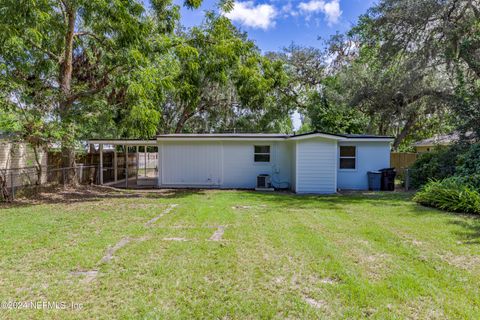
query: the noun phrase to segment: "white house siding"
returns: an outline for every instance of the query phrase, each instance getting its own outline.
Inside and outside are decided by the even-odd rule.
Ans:
[[[320,138],[314,138],[307,140],[297,142],[296,159],[296,174],[297,178],[296,185],[296,193],[312,193],[326,194],[335,193],[337,188],[336,173],[337,141]]]
[[[159,149],[159,184],[166,186],[210,186],[214,187],[222,184],[222,147],[220,142],[164,142]]]
[[[390,166],[390,142],[378,142],[374,141],[362,142],[353,142],[344,141],[339,142],[339,146],[356,146],[357,157],[356,160],[356,170],[343,170],[339,169],[339,149],[337,152],[338,188],[346,190],[368,190],[368,183],[367,172],[379,170]]]
[[[250,189],[256,187],[256,177],[260,174],[271,174],[274,186],[282,188],[291,188],[291,145],[281,141],[225,141],[197,142],[162,142],[159,149],[159,186],[209,186],[223,188],[241,188]],[[254,163],[254,145],[271,145],[271,163]],[[212,179],[213,183],[207,179]]]
[[[290,187],[290,169],[291,153],[288,146],[285,142],[271,141],[223,141],[223,181],[222,188],[255,188],[257,175],[262,174],[267,174],[271,175],[273,182],[275,186],[285,188]],[[254,163],[254,145],[270,145],[271,149],[270,163]]]
[[[291,147],[290,151],[291,151],[292,158],[291,163],[291,190],[295,192],[296,192],[296,179],[297,181],[296,172],[296,156],[297,150],[296,146],[297,146],[296,142],[290,142]]]

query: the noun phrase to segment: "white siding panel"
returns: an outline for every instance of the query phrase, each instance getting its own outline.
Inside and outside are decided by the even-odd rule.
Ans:
[[[297,150],[296,157],[296,172],[297,176],[296,193],[311,193],[328,194],[336,192],[336,165],[337,145],[335,141],[318,138],[306,141],[299,141],[296,146]]]
[[[285,142],[267,141],[256,142],[248,141],[198,142],[163,142],[159,148],[159,186],[183,186],[188,187],[213,186],[223,188],[239,188],[250,189],[255,188],[257,174],[271,174],[274,186],[280,188],[291,188],[291,145]],[[254,163],[254,145],[271,145],[271,163]]]
[[[296,165],[297,167],[296,158],[297,152],[296,143],[292,141],[290,151],[292,159],[291,164],[291,180],[292,184],[291,189],[292,191],[296,192],[296,182],[297,178],[296,173]]]
[[[198,142],[192,143],[176,142],[174,143],[164,143],[161,149],[161,175],[162,185],[183,186],[219,186],[222,182],[222,147],[220,143],[212,142]]]
[[[223,143],[224,163],[223,170],[224,174],[223,188],[255,188],[257,175],[262,174],[267,174],[271,175],[275,187],[286,188],[291,187],[291,150],[287,143],[283,142],[270,142],[266,141],[252,142],[229,141]],[[254,163],[254,145],[271,145],[271,159],[270,163]]]
[[[390,142],[384,142],[371,141],[367,142],[340,142],[338,146],[356,146],[356,170],[345,170],[339,169],[339,149],[337,153],[338,188],[348,190],[368,190],[368,181],[367,172],[379,170],[390,166],[390,148],[391,150]]]

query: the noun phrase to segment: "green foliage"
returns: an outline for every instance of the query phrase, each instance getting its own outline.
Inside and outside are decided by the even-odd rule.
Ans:
[[[410,169],[410,179],[412,188],[418,188],[424,185],[431,180],[440,180],[452,176],[463,177],[463,179],[469,179],[470,183],[477,185],[477,179],[480,175],[480,143],[471,144],[458,143],[451,146],[440,146],[431,152],[422,154],[413,165]]]
[[[439,1],[435,0],[412,1],[404,0],[380,0],[360,19],[360,23],[352,31],[353,38],[360,46],[361,55],[367,54],[362,64],[371,62],[371,51],[376,49],[379,65],[385,67],[405,64],[406,69],[398,75],[411,79],[406,82],[395,84],[393,88],[402,94],[409,85],[412,89],[406,91],[407,102],[418,95],[424,90],[438,92],[430,96],[429,101],[406,108],[407,113],[413,114],[418,123],[423,124],[425,120],[436,116],[442,119],[442,108],[451,114],[442,124],[455,125],[462,131],[476,131],[480,133],[480,66],[480,13],[478,1],[456,0]],[[385,91],[390,97],[394,97],[394,92]],[[415,93],[410,96],[407,91]],[[454,118],[455,122],[447,123]],[[412,127],[410,131],[416,130]]]
[[[480,143],[476,143],[471,145],[466,152],[458,157],[456,174],[463,176],[480,175]]]
[[[438,181],[431,181],[428,183],[415,195],[414,200],[421,204],[438,208],[449,211],[467,213],[480,214],[480,191],[472,185],[467,183],[464,179],[457,177],[451,177]]]
[[[458,127],[463,132],[475,132],[477,137],[480,137],[480,66],[479,68],[479,77],[476,79],[472,79],[468,76],[468,72],[462,71],[461,68],[457,68],[457,86],[456,90],[457,102],[454,106],[454,109]],[[480,35],[480,26],[478,32]],[[478,50],[480,53],[480,48]]]
[[[176,72],[172,74],[172,85],[166,93],[166,99],[162,104],[162,121],[157,129],[162,132],[188,132],[259,131],[267,132],[276,130],[291,131],[290,111],[289,105],[283,103],[283,96],[279,90],[288,83],[282,63],[263,57],[257,47],[225,17],[209,12],[203,24],[192,28],[179,35],[179,43],[172,51],[173,55],[171,65],[176,66]]]
[[[465,151],[465,147],[462,145],[454,145],[449,147],[438,147],[432,152],[422,154],[413,165],[410,169],[410,180],[412,188],[418,188],[424,185],[431,180],[440,180],[455,175],[458,157]]]
[[[339,82],[339,78],[330,76],[323,79],[323,87],[321,92],[313,92],[309,95],[306,105],[306,114],[308,118],[311,129],[324,132],[337,133],[364,133],[368,126],[368,117],[358,109],[347,105],[343,100],[342,94],[346,91]]]
[[[283,104],[291,105],[290,109],[296,109],[302,116],[302,126],[299,131],[302,132],[314,130],[336,133],[357,133],[364,132],[368,120],[360,110],[350,107],[344,98],[345,90],[341,79],[335,74],[329,72],[328,67],[330,58],[326,52],[313,47],[303,47],[292,44],[279,53],[270,53],[266,56],[270,59],[283,62],[288,80],[282,91],[285,98]]]

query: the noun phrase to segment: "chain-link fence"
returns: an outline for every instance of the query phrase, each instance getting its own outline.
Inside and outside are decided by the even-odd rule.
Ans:
[[[99,166],[93,165],[90,166],[80,165],[73,167],[67,167],[61,168],[44,166],[40,167],[30,167],[7,169],[0,169],[0,200],[13,200],[18,192],[34,187],[49,185],[65,185],[69,180],[74,179],[81,184],[99,184]]]

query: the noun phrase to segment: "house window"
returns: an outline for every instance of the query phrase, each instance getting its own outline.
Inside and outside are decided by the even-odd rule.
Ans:
[[[339,165],[340,169],[348,169],[353,170],[351,169],[356,169],[356,147],[354,146],[340,146],[340,163]]]
[[[260,146],[254,146],[254,162],[270,162],[270,146],[268,145],[264,145]]]

